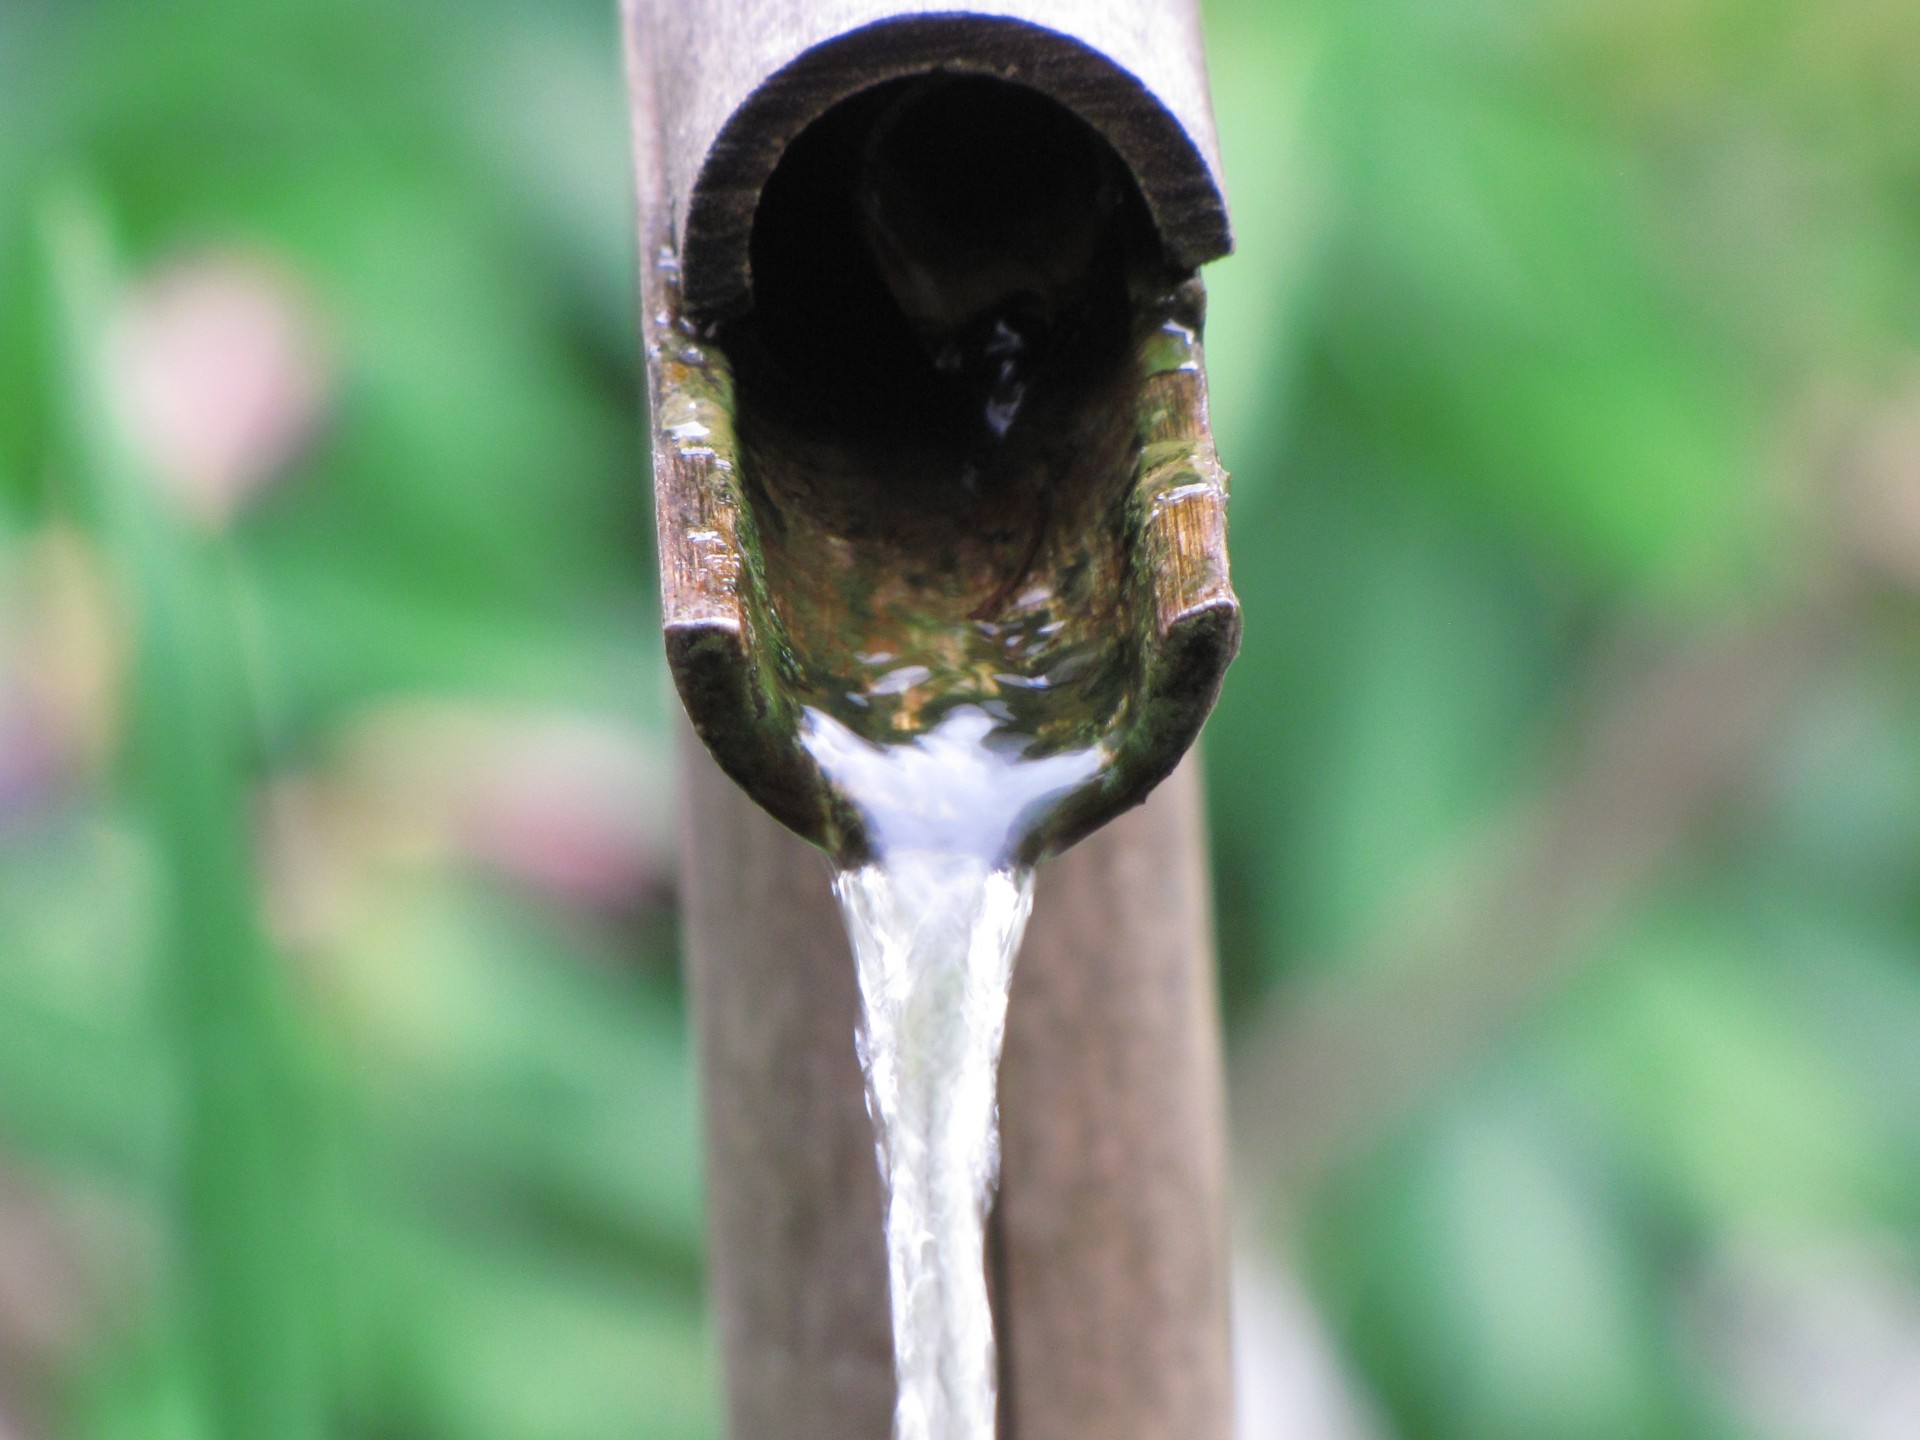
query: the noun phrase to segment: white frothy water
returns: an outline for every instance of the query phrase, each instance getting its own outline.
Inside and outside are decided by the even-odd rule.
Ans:
[[[1105,756],[1097,749],[1026,760],[985,711],[964,705],[912,742],[876,746],[819,711],[809,711],[802,738],[825,774],[864,812],[875,860],[837,875],[835,886],[855,956],[863,1005],[860,1051],[888,1194],[886,1224],[897,1384],[895,1440],[991,1440],[995,1432],[995,1350],[984,1268],[984,1217],[998,1170],[997,1073],[1012,966],[1032,903],[1032,871],[1009,860],[1015,841],[1047,806],[1095,776]]]

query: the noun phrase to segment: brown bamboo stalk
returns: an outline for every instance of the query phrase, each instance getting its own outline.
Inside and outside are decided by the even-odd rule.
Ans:
[[[1004,1169],[993,1244],[1002,1376],[1002,1440],[1227,1440],[1231,1430],[1226,1276],[1224,1114],[1201,807],[1195,767],[1187,763],[1138,808],[1041,870],[1036,910],[1015,978],[1002,1078]],[[683,744],[683,914],[706,1111],[712,1290],[726,1374],[728,1433],[737,1440],[885,1440],[894,1394],[879,1175],[853,1044],[859,1001],[824,859],[760,807],[782,808],[776,770],[749,800],[689,733]],[[1188,0],[1019,0],[977,7],[850,0],[627,0],[640,172],[643,288],[649,315],[671,302],[696,319],[736,310],[746,297],[746,239],[759,189],[789,141],[830,105],[868,83],[938,67],[979,70],[1043,89],[1094,125],[1133,171],[1170,256],[1189,267],[1224,251],[1228,239],[1194,8]],[[690,510],[661,517],[671,609],[707,644],[745,646],[751,635],[724,568],[674,548],[667,530],[726,545],[730,513],[710,506],[702,456],[674,455],[656,428],[663,497]]]

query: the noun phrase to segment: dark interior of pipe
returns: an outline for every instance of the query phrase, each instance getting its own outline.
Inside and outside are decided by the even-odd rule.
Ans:
[[[1164,331],[1181,278],[1169,268],[1136,182],[1102,136],[1057,102],[1031,89],[982,75],[937,73],[883,83],[840,103],[793,140],[762,194],[751,236],[752,308],[717,332],[734,378],[733,418],[767,645],[786,692],[869,738],[915,733],[959,705],[987,706],[1042,752],[1089,747],[1115,724],[1140,676],[1132,537],[1146,343]]]
[[[719,336],[735,368],[743,413],[842,444],[944,452],[957,473],[1006,448],[1008,431],[1043,423],[1095,378],[1110,374],[1126,353],[1134,321],[1130,278],[1160,264],[1157,237],[1134,180],[1102,137],[1057,102],[1027,87],[980,75],[936,74],[880,84],[836,106],[792,142],[763,192],[751,236],[752,310]]]

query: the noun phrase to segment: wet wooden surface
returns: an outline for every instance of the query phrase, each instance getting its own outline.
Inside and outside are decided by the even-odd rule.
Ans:
[[[1013,986],[1003,1069],[1003,1189],[997,1217],[1002,1258],[1002,1376],[1010,1395],[1008,1440],[1225,1440],[1231,1434],[1223,1081],[1212,960],[1211,900],[1198,763],[1191,757],[1146,803],[1041,869],[1035,911]]]
[[[888,1440],[894,1394],[880,1177],[854,1044],[859,1007],[856,977],[822,854],[770,818],[724,774],[685,726],[680,741],[683,849],[680,884],[686,961],[700,1061],[705,1126],[710,1284],[726,1380],[727,1434],[734,1440]]]
[[[933,655],[925,629],[1036,566],[1067,624],[1060,648],[1104,652],[1103,671],[1132,666],[1125,720],[1100,783],[1080,791],[1029,838],[1029,855],[1061,849],[1134,804],[1175,765],[1203,724],[1240,637],[1240,611],[1228,579],[1225,476],[1212,445],[1199,340],[1205,292],[1193,277],[1160,270],[1165,256],[1133,256],[1165,293],[1139,325],[1139,390],[1093,385],[1039,427],[1059,426],[1068,443],[1027,449],[967,513],[903,503],[878,520],[880,497],[905,489],[884,473],[838,519],[826,520],[832,484],[865,463],[861,449],[773,431],[750,454],[736,440],[750,417],[721,348],[689,314],[686,297],[711,267],[675,244],[670,176],[688,136],[673,103],[698,37],[676,36],[687,17],[675,6],[628,0],[626,19],[640,231],[641,320],[649,377],[663,625],[674,679],[696,729],[725,771],[800,835],[843,856],[864,849],[863,823],[821,779],[796,742],[800,708],[859,687],[838,665],[852,653]],[[847,39],[809,52],[808,102],[755,135],[791,138],[793,115],[873,79],[958,54],[972,67],[1027,79],[1087,118],[1111,103],[1128,123],[1170,123],[1171,110],[1095,46],[1121,43],[1126,8],[1114,7],[1104,29],[1078,4],[1033,4],[1057,25],[1084,30],[1085,41],[992,14],[943,15],[934,51],[912,39],[874,55]],[[1160,175],[1161,216],[1225,214],[1207,162],[1211,123],[1198,139],[1177,128],[1126,158],[1150,196]],[[954,546],[939,527],[959,523],[982,537],[1000,532],[1017,489],[998,482],[1034,463],[1048,469],[1047,501],[1033,509],[1049,543]],[[837,566],[856,533],[870,568],[858,580],[949,574],[955,585],[932,604],[924,577],[890,587],[886,606]],[[1159,3],[1152,24],[1166,30],[1162,66],[1199,55],[1173,41],[1198,25],[1190,5]],[[878,31],[921,36],[924,15],[912,7]],[[758,188],[733,192],[743,241]],[[1058,707],[1058,718],[1092,726],[1101,717]],[[749,169],[762,180],[778,158],[777,146]],[[775,75],[765,88],[787,94],[797,82]],[[935,662],[931,689],[954,679]],[[754,0],[770,17],[791,7]],[[1021,624],[1049,618],[1030,608]],[[1203,70],[1185,75],[1204,90]]]

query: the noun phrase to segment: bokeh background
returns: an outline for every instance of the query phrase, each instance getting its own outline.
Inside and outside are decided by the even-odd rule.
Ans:
[[[1212,369],[1248,638],[1207,741],[1241,1196],[1240,1333],[1246,1440],[1910,1440],[1920,1433],[1920,7],[1908,0],[1219,0],[1208,8],[1218,105],[1242,251],[1213,271]],[[703,1310],[698,1139],[674,936],[669,705],[657,641],[634,331],[629,179],[615,27],[607,0],[6,0],[0,7],[0,1436],[7,1440],[695,1440],[718,1435],[716,1361]]]

